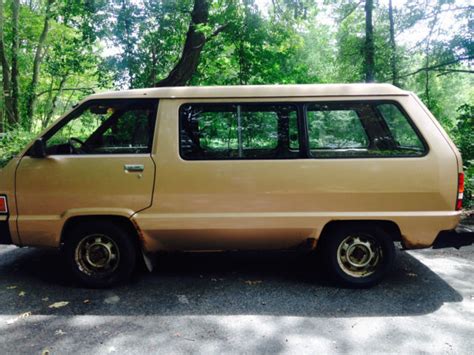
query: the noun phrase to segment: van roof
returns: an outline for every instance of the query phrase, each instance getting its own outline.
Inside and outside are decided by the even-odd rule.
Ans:
[[[266,97],[313,97],[318,96],[325,97],[338,96],[336,97],[365,96],[381,96],[408,95],[408,92],[389,84],[304,84],[302,85],[258,85],[236,86],[203,86],[169,87],[138,89],[119,91],[112,91],[95,94],[90,96],[89,99],[102,98],[141,98],[145,97],[154,98],[243,98]]]

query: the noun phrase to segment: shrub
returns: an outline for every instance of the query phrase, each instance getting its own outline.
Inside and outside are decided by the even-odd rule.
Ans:
[[[2,168],[14,157],[34,138],[36,134],[31,132],[27,131],[20,127],[16,127],[16,128],[8,130],[6,133],[2,133],[0,137],[0,168]]]

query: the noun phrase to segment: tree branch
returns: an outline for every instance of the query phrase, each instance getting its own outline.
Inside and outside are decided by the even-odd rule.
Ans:
[[[417,74],[421,72],[432,71],[442,67],[458,63],[462,61],[470,60],[474,59],[474,56],[467,56],[465,57],[461,57],[451,61],[442,63],[436,65],[420,68],[413,72],[400,76],[400,78],[403,78],[411,76]]]
[[[59,89],[61,88],[55,88],[43,91],[37,94],[36,97],[38,97],[51,92],[56,91],[91,91],[93,92],[95,88],[93,87],[77,87],[75,88],[65,88]]]
[[[227,23],[223,25],[218,27],[208,38],[209,39],[215,37],[220,33],[226,30],[229,25],[229,23]]]
[[[446,75],[452,73],[463,73],[474,74],[474,70],[470,70],[454,69],[434,69],[434,71],[439,71],[440,73],[436,76],[441,76]]]
[[[349,10],[349,12],[345,14],[341,20],[339,22],[341,23],[347,19],[362,3],[363,2],[362,0],[360,1],[356,4],[355,4],[351,10]]]

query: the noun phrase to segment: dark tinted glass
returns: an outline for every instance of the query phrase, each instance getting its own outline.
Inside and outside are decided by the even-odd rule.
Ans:
[[[299,157],[299,143],[297,126],[297,110],[295,106],[284,104],[222,104],[187,104],[182,106],[180,110],[180,146],[181,156],[185,159],[197,160],[218,159],[283,159]]]
[[[413,128],[408,121],[405,116],[395,104],[379,104],[377,108],[385,121],[396,143],[397,147],[405,149],[411,149],[415,151],[424,149],[423,145]]]
[[[403,112],[393,103],[331,102],[327,103],[317,103],[307,105],[307,116],[309,146],[311,157],[357,157],[380,156],[419,156],[425,153],[424,145]]]

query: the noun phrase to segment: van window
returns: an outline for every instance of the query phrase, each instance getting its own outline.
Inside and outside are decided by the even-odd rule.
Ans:
[[[149,153],[151,149],[156,113],[156,100],[94,100],[83,105],[64,120],[64,124],[59,124],[58,128],[48,133],[46,137],[47,154],[130,154]]]
[[[309,136],[309,146],[311,150],[340,149],[367,149],[369,144],[367,136],[357,113],[353,108],[331,108],[326,105],[309,105],[307,113]]]
[[[394,103],[359,102],[329,102],[309,104],[306,107],[306,113],[310,155],[315,158],[338,157],[361,157],[380,156],[384,157],[397,156],[419,156],[425,153],[424,145],[404,114]]]
[[[180,110],[180,150],[182,158],[191,160],[224,159],[283,159],[299,157],[299,144],[298,133],[294,126],[297,121],[297,106],[286,104],[257,104],[249,103],[243,104],[219,103],[217,104],[187,104],[182,106]]]
[[[423,145],[419,138],[407,120],[405,116],[398,107],[393,104],[381,104],[376,106],[387,124],[396,143],[398,147],[408,149],[423,150]]]

